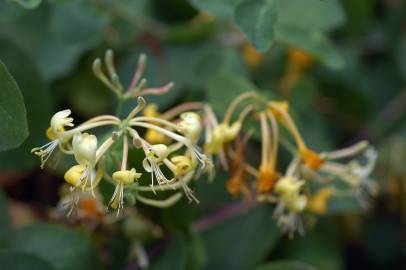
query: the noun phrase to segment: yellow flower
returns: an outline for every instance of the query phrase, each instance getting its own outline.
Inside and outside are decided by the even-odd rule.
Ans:
[[[181,155],[177,156],[175,156],[171,158],[171,162],[175,165],[173,172],[176,176],[181,176],[185,175],[191,171],[195,168],[197,164],[192,162],[192,160],[188,157]]]
[[[285,195],[289,195],[299,193],[300,189],[305,183],[303,180],[298,180],[294,177],[290,176],[286,176],[278,180],[275,186],[275,191],[279,194]]]
[[[140,178],[142,174],[141,173],[137,173],[135,169],[134,168],[130,170],[123,170],[117,171],[113,173],[112,178],[116,184],[115,190],[109,203],[109,206],[114,209],[119,209],[123,208],[124,202],[124,186],[129,185],[133,183]]]
[[[278,173],[273,170],[270,170],[269,167],[261,166],[259,170],[259,173],[256,184],[257,191],[260,193],[271,191],[274,185],[274,184],[278,178]]]
[[[312,169],[318,170],[316,169],[318,169],[323,165],[325,161],[321,158],[319,154],[314,151],[307,148],[304,148],[300,150],[300,153],[301,159],[306,166]]]
[[[221,123],[221,124],[214,128],[212,132],[208,138],[206,144],[204,145],[205,151],[206,153],[211,154],[219,154],[223,148],[225,144],[235,139],[239,132],[241,128],[241,124],[240,122],[236,122],[231,125],[231,126],[225,123]]]
[[[142,174],[141,173],[137,173],[135,169],[134,168],[130,170],[122,170],[114,172],[112,176],[113,180],[118,184],[120,183],[126,185],[128,185],[134,183],[134,181],[140,178]]]
[[[94,170],[90,170],[89,174],[86,173],[88,172],[86,166],[82,165],[75,165],[65,172],[64,177],[65,181],[71,185],[73,187],[79,187],[83,190],[92,190],[98,183],[101,179],[103,175],[103,171],[100,167],[96,173]]]
[[[191,112],[185,112],[180,115],[181,120],[178,125],[178,131],[180,132],[190,139],[194,142],[198,140],[200,136],[201,128],[201,121],[200,117],[197,113]]]
[[[281,112],[283,112],[287,113],[289,109],[289,103],[285,101],[272,101],[268,103],[268,108],[270,112],[274,115],[277,120],[283,120],[283,116]]]
[[[170,139],[163,134],[152,129],[147,129],[145,136],[146,141],[147,141],[152,144],[167,143]],[[143,112],[143,115],[148,117],[152,117],[159,118],[161,114],[158,112],[158,108],[156,104],[148,104],[145,108]]]
[[[326,187],[321,189],[315,194],[316,195],[310,197],[308,202],[307,209],[319,215],[321,215],[325,214],[327,208],[328,202],[333,195],[334,193],[334,189],[330,187]]]

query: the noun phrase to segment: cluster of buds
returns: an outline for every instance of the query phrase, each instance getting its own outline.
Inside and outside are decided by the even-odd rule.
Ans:
[[[230,194],[237,196],[241,194],[250,202],[254,196],[257,201],[275,204],[274,216],[281,228],[292,236],[295,232],[304,233],[302,218],[306,212],[320,215],[325,213],[329,200],[333,196],[355,196],[363,206],[368,206],[369,197],[376,194],[377,186],[369,177],[374,168],[377,157],[376,151],[364,140],[349,147],[335,151],[318,153],[308,147],[289,113],[288,103],[284,101],[270,101],[255,92],[246,92],[237,97],[228,108],[221,124],[214,124],[218,122],[213,120],[214,126],[204,148],[209,154],[218,155],[223,164],[227,166],[227,160],[232,160],[233,164],[226,186]],[[249,131],[243,136],[239,136],[239,130],[244,128],[246,120],[250,118],[259,122],[261,133],[261,159],[259,163],[245,161],[244,148],[250,136]],[[280,171],[278,161],[279,145],[285,146],[292,155],[292,159],[284,173]],[[337,181],[344,182],[346,189],[338,189],[335,185]],[[281,127],[291,134],[288,138],[282,138]],[[234,123],[230,124],[232,118],[239,107],[241,107]],[[248,182],[250,178],[254,180],[250,186]],[[295,143],[288,142],[291,137]],[[341,159],[348,162],[339,162]],[[311,185],[312,181],[317,185]],[[235,143],[230,145],[231,140]]]
[[[108,76],[101,70],[101,61],[97,58],[93,67],[97,77],[122,100],[136,98],[137,104],[127,116],[123,118],[112,115],[103,115],[95,117],[75,127],[71,116],[71,111],[67,109],[56,113],[51,119],[50,126],[46,132],[47,136],[51,141],[41,147],[33,148],[32,152],[40,157],[42,169],[56,148],[68,155],[72,155],[77,163],[65,172],[64,177],[72,192],[71,211],[77,204],[80,196],[78,192],[88,192],[94,195],[97,188],[102,178],[114,184],[115,188],[108,207],[119,210],[123,208],[126,189],[131,193],[133,198],[143,203],[158,207],[167,207],[174,204],[185,194],[189,200],[198,201],[188,184],[203,172],[209,170],[212,166],[211,160],[201,152],[200,148],[197,144],[202,130],[202,122],[199,114],[183,110],[171,115],[171,121],[159,116],[138,115],[146,108],[146,101],[142,96],[150,94],[162,94],[166,92],[172,87],[172,83],[160,88],[145,88],[146,80],[140,80],[145,64],[145,56],[141,56],[132,83],[125,92],[118,78],[113,63],[113,53],[109,50],[106,54],[105,60]],[[143,171],[138,171],[134,168],[129,167],[128,156],[131,148],[139,149],[143,153],[144,157],[141,163]],[[108,170],[106,159],[113,159],[112,150],[117,148],[121,149],[121,160],[113,171]],[[155,200],[143,195],[143,193],[162,191],[166,190],[175,191],[171,196],[163,200]],[[153,132],[166,140],[162,143],[152,143],[140,135],[147,134]],[[94,135],[93,129],[110,126],[110,132],[103,135],[105,141],[101,141]],[[142,185],[138,182],[144,173],[150,175],[150,185]],[[183,193],[178,191],[181,187]]]

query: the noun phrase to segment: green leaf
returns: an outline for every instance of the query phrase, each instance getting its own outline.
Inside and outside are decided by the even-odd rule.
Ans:
[[[283,261],[274,261],[257,267],[255,270],[317,270],[317,268],[306,263],[295,261],[285,260],[287,261],[281,260]]]
[[[103,36],[103,29],[106,23],[86,1],[71,1],[59,5],[55,5],[50,15],[49,27],[37,54],[39,67],[44,78],[50,80],[66,75],[75,65],[83,53],[101,43]]]
[[[196,232],[191,230],[188,236],[187,255],[187,265],[186,269],[191,270],[199,270],[203,269],[207,261],[207,252],[206,252],[203,240],[200,235]]]
[[[163,254],[158,257],[153,259],[153,262],[150,268],[147,269],[151,270],[169,269],[174,270],[181,270],[185,269],[186,265],[186,257],[187,253],[186,246],[186,242],[183,236],[178,234],[173,236],[168,245],[165,245],[164,249]]]
[[[42,0],[11,0],[17,3],[23,7],[27,9],[32,9],[37,7],[41,4]]]
[[[0,250],[0,264],[2,269],[15,270],[53,270],[55,269],[48,261],[44,260],[37,256],[16,251],[8,250]]]
[[[210,13],[221,18],[228,19],[232,17],[235,6],[242,0],[220,0],[222,1],[216,0],[189,0],[193,6],[200,10],[202,10]]]
[[[341,25],[345,22],[345,15],[338,1],[334,0],[278,0],[278,24],[295,26],[311,30],[329,31]]]
[[[264,51],[270,47],[274,36],[274,28],[277,17],[276,0],[244,0],[235,8],[234,18],[235,22],[241,30],[259,51]]]
[[[49,121],[51,117],[51,98],[49,93],[34,64],[28,55],[21,50],[18,45],[4,38],[0,37],[0,58],[4,61],[19,83],[20,88],[24,97],[27,113],[28,126],[31,131],[27,139],[19,148],[4,152],[0,152],[0,170],[27,170],[39,165],[37,158],[29,152],[33,147],[40,146],[45,143],[46,139],[45,134],[45,130],[49,125]]]
[[[322,61],[325,65],[334,70],[340,69],[344,66],[344,62],[340,54],[336,50],[324,33],[318,30],[310,30],[303,28],[299,26],[294,26],[286,24],[279,24],[275,32],[275,38],[277,41],[290,46],[300,48],[306,51]]]
[[[324,220],[320,219],[317,227],[313,228],[303,236],[298,236],[293,240],[284,242],[284,246],[279,247],[284,259],[295,260],[308,263],[322,269],[337,270],[342,269],[341,247],[340,242],[340,235],[336,224],[330,220]]]
[[[224,114],[228,104],[241,93],[252,91],[258,91],[257,87],[249,81],[244,78],[234,74],[227,72],[220,72],[215,75],[208,81],[207,88],[207,97],[209,102],[215,111],[220,115]]]
[[[36,224],[24,228],[18,229],[8,235],[7,242],[7,247],[13,250],[37,256],[51,264],[56,270],[83,269],[99,269],[99,263],[97,259],[96,251],[91,241],[85,236],[73,230],[60,226],[48,224]]]
[[[272,216],[273,208],[264,205],[233,217],[202,232],[203,239],[208,255],[208,260],[205,269],[252,269],[272,251],[280,237],[280,233]]]
[[[1,60],[0,62],[0,120],[1,124],[0,133],[0,151],[12,149],[21,145],[28,135],[27,115],[24,103],[24,99],[16,82],[9,72]]]

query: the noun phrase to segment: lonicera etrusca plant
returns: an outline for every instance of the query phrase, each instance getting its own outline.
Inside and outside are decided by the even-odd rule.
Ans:
[[[130,85],[125,91],[115,70],[112,51],[108,50],[105,56],[106,74],[102,69],[100,58],[95,60],[93,68],[96,77],[118,96],[119,108],[125,100],[136,99],[137,104],[126,117],[120,119],[118,115],[103,115],[95,117],[75,127],[69,109],[58,112],[52,117],[46,134],[51,141],[41,147],[32,150],[41,160],[42,169],[55,148],[68,155],[73,155],[77,163],[67,170],[64,176],[65,181],[69,184],[72,195],[69,212],[76,208],[79,198],[78,194],[84,192],[94,194],[99,184],[103,179],[116,185],[108,206],[118,211],[123,208],[125,195],[130,192],[137,201],[156,207],[168,207],[176,203],[184,195],[191,201],[199,202],[189,184],[203,173],[207,173],[211,180],[215,172],[214,160],[230,171],[230,175],[226,185],[228,192],[235,196],[242,194],[247,201],[256,201],[260,203],[271,203],[275,205],[274,216],[278,224],[291,236],[297,231],[303,233],[303,218],[309,215],[320,215],[326,213],[326,205],[331,197],[355,196],[363,205],[367,205],[369,196],[376,194],[376,187],[369,177],[375,165],[377,154],[367,141],[362,141],[346,148],[334,151],[317,153],[307,145],[289,112],[289,105],[286,101],[268,100],[256,92],[245,92],[234,99],[227,109],[224,118],[220,121],[208,103],[190,102],[178,105],[163,113],[159,113],[155,104],[147,104],[143,97],[149,95],[160,95],[169,91],[173,84],[155,88],[146,88],[146,80],[141,78],[147,60],[142,54]],[[259,165],[246,160],[244,153],[250,138],[250,132],[243,132],[248,118],[257,122],[261,132],[261,150]],[[128,154],[130,148],[141,149],[144,157],[139,161],[144,171],[128,167]],[[110,151],[115,144],[121,146],[120,159],[113,171],[107,169],[106,160],[111,155]],[[285,146],[292,156],[291,161],[282,173],[278,160],[279,146]],[[110,131],[102,142],[90,131],[103,126],[111,126]],[[165,199],[153,199],[143,196],[144,193],[173,192]],[[148,185],[141,185],[138,181],[143,174],[149,174],[151,179]],[[334,179],[338,179],[346,185],[347,189],[337,189],[334,184]],[[285,129],[291,136],[282,134],[279,129]],[[313,187],[312,183],[318,183],[317,188]]]

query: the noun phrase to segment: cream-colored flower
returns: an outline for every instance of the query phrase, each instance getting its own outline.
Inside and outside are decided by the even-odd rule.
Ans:
[[[65,130],[65,126],[70,126],[70,127],[74,126],[72,122],[73,122],[73,118],[69,117],[71,110],[67,109],[54,114],[50,121],[50,127],[47,129],[46,134],[51,141],[40,147],[32,148],[31,152],[40,157],[41,161],[41,168],[43,168],[55,149],[66,141],[62,136]]]
[[[187,137],[194,142],[198,140],[199,139],[202,127],[201,126],[201,120],[200,116],[196,113],[192,112],[185,112],[180,115],[181,120],[178,124],[178,131],[183,134]]]
[[[71,122],[73,122],[73,118],[68,116],[71,114],[71,110],[69,109],[65,109],[67,110],[60,111],[55,114],[54,115],[51,119],[50,122],[50,126],[54,134],[57,134],[65,131],[65,126],[73,127],[75,125]]]
[[[72,144],[74,156],[76,160],[79,164],[87,166],[94,167],[96,162],[97,141],[97,137],[93,135],[86,133],[76,133],[73,137]]]
[[[169,150],[167,146],[163,144],[157,144],[149,147],[146,154],[146,158],[143,161],[143,166],[146,171],[151,173],[151,187],[155,186],[154,185],[154,177],[155,177],[159,185],[170,183],[174,179],[168,179],[163,173],[160,167],[163,163],[163,161],[167,158],[169,154]]]
[[[225,143],[227,143],[235,139],[241,128],[241,124],[240,122],[236,122],[231,125],[231,126],[225,123],[222,123],[213,129],[209,136],[208,135],[207,141],[204,147],[205,148],[205,152],[211,154],[219,154],[223,148]]]
[[[274,216],[277,220],[279,226],[281,226],[284,231],[288,232],[291,238],[295,232],[303,233],[303,226],[301,222],[300,215],[305,209],[307,204],[307,197],[300,194],[302,186],[304,185],[304,181],[291,176],[285,176],[276,183],[275,188],[275,192],[277,195],[277,199],[278,203],[275,209]]]

